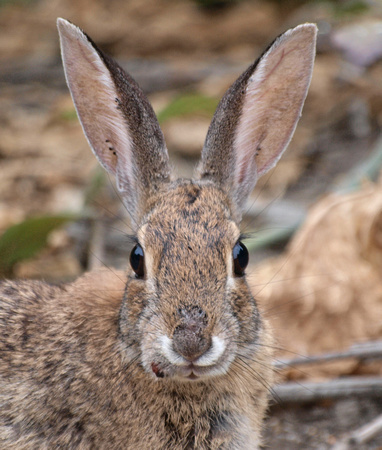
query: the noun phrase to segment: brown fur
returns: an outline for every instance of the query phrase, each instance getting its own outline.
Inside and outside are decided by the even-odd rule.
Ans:
[[[208,134],[198,177],[194,180],[172,181],[164,139],[151,107],[138,85],[113,61],[102,53],[82,31],[60,18],[58,22],[66,77],[83,129],[96,156],[104,167],[116,176],[117,186],[132,220],[137,242],[142,248],[143,273],[125,273],[107,270],[86,274],[74,283],[59,287],[31,281],[0,282],[0,448],[15,449],[77,448],[82,449],[255,449],[261,442],[261,425],[273,379],[272,360],[272,339],[268,324],[261,315],[243,274],[235,265],[233,253],[240,238],[239,227],[243,204],[257,176],[270,168],[279,158],[292,134],[309,84],[316,27],[306,24],[286,33],[237,81],[219,106]],[[264,79],[269,87],[273,80],[293,81],[298,71],[299,100],[290,108],[292,94],[271,97],[270,105],[257,96]],[[261,126],[277,145],[264,148],[259,159],[259,147],[252,142],[265,140],[263,130],[260,137],[252,133],[252,105],[259,101]],[[293,126],[279,140],[279,130],[268,126],[281,111]],[[239,125],[249,133],[241,141],[236,134]],[[291,75],[284,80],[283,64],[290,68]],[[267,116],[267,108],[277,112]]]
[[[267,324],[261,318],[244,278],[231,300],[236,314],[224,314],[224,295],[219,295],[225,284],[225,258],[223,248],[232,244],[229,219],[230,211],[221,190],[186,182],[172,187],[149,214],[144,240],[146,248],[154,248],[153,264],[158,271],[158,283],[164,287],[160,303],[149,295],[143,281],[121,272],[102,271],[85,275],[74,283],[61,288],[37,282],[2,282],[0,291],[2,309],[0,315],[0,365],[1,381],[0,448],[50,448],[60,446],[74,448],[156,448],[161,449],[208,448],[253,448],[259,440],[261,422],[267,403],[267,388],[272,382],[270,339]],[[177,321],[174,313],[182,303],[196,301],[189,292],[198,292],[197,299],[211,317],[224,316],[220,326],[232,327],[239,356],[242,348],[251,349],[250,354],[236,360],[225,375],[205,379],[201,382],[186,382],[166,377],[159,379],[143,369],[141,360],[146,344],[150,350],[150,339],[146,339],[159,325],[152,318],[167,318],[166,328],[175,329]],[[193,259],[200,270],[199,277],[178,262],[184,257]],[[218,253],[205,255],[203,241],[209,244]],[[179,213],[179,222],[174,224],[168,212]],[[189,217],[194,216],[195,227],[189,234]],[[187,279],[187,283],[165,283],[169,280]],[[177,248],[170,245],[176,242],[185,243]],[[173,232],[173,242],[164,238]],[[164,241],[168,251],[163,251]]]

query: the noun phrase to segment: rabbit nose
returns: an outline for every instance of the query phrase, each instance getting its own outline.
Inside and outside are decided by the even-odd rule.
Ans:
[[[204,335],[200,327],[196,325],[192,324],[186,325],[181,325],[176,328],[174,332],[173,339],[173,347],[176,352],[187,360],[191,362],[195,360],[200,356],[207,352],[207,351],[211,346],[211,338]]]
[[[180,309],[179,312],[182,318],[181,324],[175,328],[173,336],[173,347],[175,351],[186,359],[191,362],[195,360],[200,356],[207,352],[211,346],[211,337],[206,333],[207,319],[206,313],[201,308],[194,308],[191,310]]]

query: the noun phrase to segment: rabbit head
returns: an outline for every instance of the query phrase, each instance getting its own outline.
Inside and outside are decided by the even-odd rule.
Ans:
[[[117,187],[135,228],[136,244],[130,256],[131,268],[119,317],[119,330],[124,351],[127,357],[140,359],[145,371],[153,377],[168,380],[205,380],[228,372],[239,358],[256,358],[261,351],[266,326],[244,276],[249,254],[240,239],[239,225],[245,202],[258,178],[274,166],[289,143],[299,118],[311,78],[315,49],[316,25],[310,24],[300,25],[278,37],[259,59],[247,69],[229,89],[218,106],[209,129],[198,168],[193,180],[176,179],[172,177],[165,141],[152,107],[137,84],[119,65],[106,55],[77,27],[60,18],[58,24],[66,79],[85,134],[94,153],[102,166],[116,177]]]

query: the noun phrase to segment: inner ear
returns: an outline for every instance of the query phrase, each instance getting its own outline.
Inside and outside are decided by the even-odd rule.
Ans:
[[[257,179],[273,167],[280,158],[292,137],[300,115],[311,79],[315,50],[317,27],[312,24],[305,24],[288,31],[275,40],[265,53],[241,75],[225,94],[216,111],[207,135],[202,154],[202,159],[199,169],[201,178],[211,179],[229,192],[235,203],[242,210],[246,200],[256,183]]]
[[[246,198],[252,190],[258,178],[275,166],[290,142],[298,122],[310,82],[312,73],[315,43],[316,27],[311,25],[303,25],[287,32],[274,42],[270,48],[259,61],[257,66],[247,83],[240,118],[236,129],[234,143],[234,152],[236,156],[235,183],[238,188],[238,199]]]
[[[94,153],[102,166],[116,177],[117,186],[128,212],[134,219],[144,215],[149,199],[162,185],[170,180],[171,172],[164,138],[155,114],[149,102],[136,82],[112,59],[99,50],[90,38],[77,27],[64,19],[58,19],[58,24],[64,68],[67,81],[83,130]]]
[[[86,35],[77,27],[59,18],[58,27],[60,32],[62,56],[67,83],[71,93],[75,107],[86,137],[95,155],[102,166],[113,175],[117,175],[117,165],[123,165],[128,173],[127,178],[132,180],[132,169],[131,152],[132,146],[129,128],[120,109],[118,93],[110,73],[96,48]]]

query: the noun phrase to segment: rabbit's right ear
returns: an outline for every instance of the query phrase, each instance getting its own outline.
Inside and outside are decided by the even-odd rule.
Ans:
[[[94,153],[101,164],[106,170],[116,176],[117,186],[122,195],[123,200],[133,219],[145,212],[146,200],[165,182],[169,181],[170,171],[167,151],[163,135],[152,107],[135,81],[114,61],[99,50],[87,35],[74,25],[60,17],[57,21],[60,38],[62,57],[66,78],[83,130]]]
[[[264,174],[276,164],[291,139],[300,116],[312,75],[317,28],[314,24],[304,24],[288,31],[275,40],[265,53],[243,73],[227,92],[218,106],[209,129],[202,154],[202,159],[198,169],[200,178],[212,180],[226,190],[238,208],[238,214],[240,215],[246,199],[251,192],[259,176]]]

